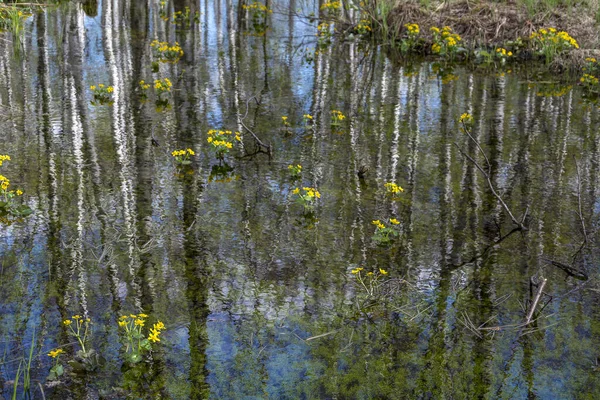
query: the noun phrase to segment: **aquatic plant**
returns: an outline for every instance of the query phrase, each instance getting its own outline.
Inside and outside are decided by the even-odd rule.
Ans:
[[[448,26],[444,26],[441,30],[437,27],[433,27],[430,29],[433,35],[432,53],[446,57],[453,60],[457,54],[463,49],[460,46],[462,39],[459,34],[453,33],[452,28]]]
[[[400,193],[404,191],[404,189],[400,186],[395,183],[391,182],[389,182],[384,184],[385,189],[386,187],[386,192],[388,196],[390,196],[392,200],[398,200],[400,199],[396,196]]]
[[[175,160],[177,164],[183,165],[187,165],[191,164],[190,156],[194,156],[195,152],[191,149],[187,148],[188,149],[176,150],[171,153]]]
[[[506,62],[506,60],[513,56],[513,53],[510,51],[508,51],[504,48],[497,48],[495,54],[496,58],[498,58],[502,63]]]
[[[159,2],[159,17],[165,22],[169,20],[168,13],[167,5],[165,0]]]
[[[213,130],[208,131],[208,136],[207,141],[211,146],[215,152],[218,159],[223,160],[225,155],[233,148],[233,141],[230,137],[235,134],[235,140],[241,141],[241,137],[239,132],[233,132],[229,130],[217,130],[213,129]]]
[[[241,7],[249,13],[253,31],[256,36],[263,36],[266,32],[268,28],[267,20],[267,16],[273,12],[270,8],[260,2],[254,1],[253,3],[247,4],[243,4]]]
[[[592,75],[596,75],[600,74],[600,64],[595,57],[588,57],[584,59],[586,63],[583,68],[584,72],[589,74]]]
[[[86,354],[86,342],[88,338],[91,333],[91,322],[90,318],[84,318],[79,315],[74,315],[71,319],[67,319],[63,321],[63,325],[69,329],[69,335],[74,336],[80,344],[82,352]]]
[[[532,33],[529,38],[533,48],[538,54],[544,57],[547,63],[551,62],[555,56],[556,56],[571,49],[578,49],[579,47],[577,41],[564,31],[558,31],[554,28],[543,28]]]
[[[419,39],[420,29],[419,25],[415,23],[410,23],[403,25],[406,29],[406,33],[405,37],[401,39],[400,44],[400,48],[401,52],[406,53],[411,52],[415,50],[419,43]]]
[[[296,180],[300,178],[301,176],[302,170],[302,166],[299,164],[295,164],[297,165],[289,165],[288,168],[289,173],[292,180]]]
[[[346,117],[341,111],[337,110],[332,110],[331,113],[331,126],[340,126],[342,122],[346,119]]]
[[[367,19],[361,19],[354,29],[355,33],[359,34],[360,35],[366,35],[371,33],[372,31],[371,24],[370,26],[370,21]]]
[[[54,360],[54,364],[49,371],[48,380],[55,380],[64,374],[64,367],[60,361],[60,355],[64,354],[64,350],[60,348],[48,352],[50,353],[46,354]]]
[[[580,82],[585,89],[590,90],[594,90],[594,92],[597,88],[599,83],[599,79],[592,75],[586,73],[580,78]]]
[[[11,184],[9,179],[5,176],[0,174],[0,216],[3,222],[10,224],[10,220],[6,218],[7,216],[14,217],[24,217],[29,215],[33,212],[28,206],[17,200],[23,195],[23,191],[20,189],[10,189]],[[7,161],[11,161],[11,157],[8,155],[0,155],[0,167]]]
[[[388,271],[381,268],[378,268],[373,271],[364,272],[364,267],[358,267],[351,270],[351,273],[355,278],[358,285],[368,297],[374,296],[378,293],[381,286],[383,282],[383,278],[388,275]]]
[[[320,192],[314,188],[310,187],[304,187],[301,189],[296,187],[292,192],[296,199],[299,204],[303,205],[305,212],[312,212],[317,202],[317,200],[321,198]]]
[[[125,352],[129,361],[133,363],[141,362],[143,353],[152,350],[154,345],[161,341],[160,336],[165,327],[164,323],[157,321],[150,329],[146,329],[146,333],[144,334],[144,327],[149,316],[145,314],[141,313],[137,315],[133,314],[127,315],[123,315],[119,317],[118,324],[125,338],[126,344]]]
[[[326,22],[317,25],[317,31],[316,35],[318,39],[317,40],[317,48],[324,49],[328,47],[331,44],[333,35],[331,31],[331,26],[334,25]],[[318,54],[316,51],[314,55]]]
[[[179,26],[183,25],[187,27],[191,26],[191,17],[190,19],[191,14],[190,7],[186,6],[183,11],[178,11],[174,13],[172,23],[177,26]]]
[[[308,114],[304,114],[303,117],[303,122],[305,126],[312,125],[314,122],[314,118],[312,115]]]
[[[184,53],[178,42],[175,42],[172,46],[167,42],[159,42],[158,40],[154,40],[151,44],[151,49],[152,47],[154,57],[158,62],[175,64],[180,60]]]
[[[372,237],[373,241],[380,245],[385,245],[390,243],[393,239],[399,235],[398,227],[400,223],[397,219],[393,218],[389,220],[389,226],[387,226],[379,220],[373,220],[371,224],[375,225],[376,229]]]
[[[107,86],[104,84],[99,84],[90,86],[90,90],[92,91],[93,99],[91,103],[93,105],[113,105],[112,94],[114,90],[113,86]]]
[[[229,165],[226,162],[221,164],[212,166],[208,179],[209,182],[222,183],[227,183],[236,180],[240,179],[239,175],[234,174],[234,168]]]
[[[159,98],[164,94],[168,93],[171,91],[172,85],[171,81],[167,78],[162,78],[164,79],[160,79],[154,80],[154,88],[156,93]]]
[[[341,9],[341,2],[339,1],[329,1],[325,3],[320,7],[321,12],[322,11],[326,11],[329,16],[337,16],[339,13]]]

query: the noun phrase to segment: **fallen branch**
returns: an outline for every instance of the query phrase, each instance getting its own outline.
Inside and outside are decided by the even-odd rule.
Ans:
[[[526,322],[525,323],[526,325],[530,324],[532,318],[538,303],[543,293],[543,290],[547,282],[547,278],[544,278],[539,285],[538,290],[535,297],[531,307],[526,318]]]
[[[240,122],[243,127],[252,135],[261,150],[263,147],[270,158],[272,155],[272,149],[270,144],[264,144],[253,131],[244,124],[244,119],[247,117],[249,109],[249,102],[253,99],[259,104],[258,100],[255,95],[246,100],[246,111],[243,117],[240,118]]]

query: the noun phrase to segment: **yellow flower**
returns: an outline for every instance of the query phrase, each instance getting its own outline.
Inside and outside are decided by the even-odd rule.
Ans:
[[[367,276],[372,276],[373,274],[373,272],[369,272],[368,271]]]
[[[396,225],[398,225],[400,223],[397,219],[393,218],[391,220],[390,218],[390,223]]]
[[[187,150],[188,154],[194,156],[195,154],[195,153],[192,149],[188,148]],[[141,317],[144,314],[140,314]],[[147,316],[146,316],[142,318],[147,318]]]
[[[160,340],[159,336],[160,332],[156,331],[151,331],[150,336],[149,334],[148,340],[154,342],[154,343],[159,342],[160,342]]]
[[[77,320],[77,321],[83,318],[79,315],[75,315],[71,317],[73,318],[71,319]]]
[[[119,320],[127,320],[129,317],[125,315],[123,315],[119,317]]]
[[[354,268],[356,269],[352,269],[351,272],[353,274],[357,274],[365,268]]]
[[[114,90],[115,89],[111,86],[110,85],[107,89],[108,94],[109,93],[112,93]]]
[[[70,326],[72,323],[72,321],[68,319],[66,320],[64,320],[63,323],[65,326]]]
[[[379,268],[379,271],[381,275],[387,275],[388,273],[386,270]]]
[[[165,326],[163,322],[159,321],[153,325],[153,329],[159,331],[165,328]]]
[[[18,196],[20,196],[24,193],[22,191],[18,189],[16,192],[17,197]]]
[[[56,349],[49,352],[48,355],[49,356],[53,358],[55,358],[59,356],[64,353],[64,350],[59,348],[60,349]]]
[[[91,87],[90,85],[90,89],[93,91],[96,90],[96,86],[92,85]]]
[[[121,327],[125,327],[127,325],[127,321],[125,320],[120,320],[122,321],[118,321],[118,325]]]
[[[143,327],[145,323],[145,320],[141,319],[136,319],[135,321],[135,325],[138,326]]]
[[[299,194],[300,190],[299,188],[295,188],[292,192],[294,194]]]

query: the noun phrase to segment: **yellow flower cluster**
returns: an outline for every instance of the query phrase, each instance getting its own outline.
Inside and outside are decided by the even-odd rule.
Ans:
[[[496,51],[499,55],[507,57],[510,57],[514,54],[510,51],[508,51],[504,48],[497,48]]]
[[[384,229],[385,227],[385,225],[379,220],[373,220],[372,223],[374,225],[379,229]]]
[[[360,274],[360,272],[364,270],[364,268],[360,267],[359,267],[351,270],[351,273],[355,275]],[[388,273],[389,272],[381,268],[378,268],[379,274],[382,275],[387,275]],[[374,274],[373,272],[369,272],[368,271],[367,276],[373,276]]]
[[[295,165],[289,165],[287,169],[293,172],[301,172],[302,168],[303,167],[299,164]]]
[[[415,23],[410,23],[412,24],[405,24],[404,26],[408,31],[409,35],[417,35],[420,33],[420,29],[419,25]]]
[[[299,188],[295,188],[292,192],[293,194],[297,194],[301,196],[303,198],[307,200],[313,200],[316,198],[321,198],[321,193],[314,188],[310,187],[303,187],[302,189],[305,193],[302,195]]]
[[[106,92],[108,93],[112,93],[114,90],[113,86],[106,86],[103,84],[98,84],[97,86],[95,85],[90,86],[90,89],[95,92],[98,93]]]
[[[139,83],[140,87],[142,90],[146,90],[150,88],[150,84],[147,83],[143,80],[142,79]]]
[[[384,185],[386,188],[388,193],[395,194],[399,193],[404,191],[404,189],[400,186],[395,183],[389,182]]]
[[[225,153],[227,153],[230,148],[232,150],[233,144],[228,138],[228,136],[235,135],[235,140],[241,141],[241,137],[239,132],[233,132],[229,130],[213,130],[208,131],[208,135],[207,142],[211,144],[216,152],[218,157],[222,159]]]
[[[432,46],[432,52],[436,54],[444,53],[443,54],[451,53],[455,50],[462,39],[458,34],[452,32],[452,28],[448,26],[444,26],[441,30],[435,26],[430,29],[434,36],[434,43]]]
[[[171,81],[167,78],[162,78],[164,79],[160,79],[154,80],[154,89],[158,91],[159,95],[163,93],[170,92],[172,87],[172,85]]]
[[[585,85],[592,86],[598,85],[599,81],[599,79],[589,74],[585,74],[580,78],[580,82]]]
[[[60,349],[57,349],[50,351],[47,355],[53,358],[55,358],[59,356],[64,353],[64,350],[59,348]]]
[[[0,155],[0,166],[2,166],[4,161],[9,161],[11,160],[10,156],[6,155]]]
[[[1,175],[0,176],[0,188],[4,191],[6,191],[10,185],[10,181],[5,176]]]
[[[552,88],[545,90],[541,90],[536,93],[536,96],[541,97],[561,97],[568,93],[572,90],[573,86],[569,85],[567,86],[556,88]]]
[[[330,35],[330,27],[329,23],[322,23],[318,25],[317,28],[318,34],[317,32],[316,36],[323,36]]]
[[[151,47],[154,51],[156,57],[160,62],[167,63],[177,63],[183,55],[184,53],[178,42],[175,42],[172,46],[167,42],[159,42],[158,40],[154,40],[151,44]]]
[[[265,13],[272,13],[272,10],[267,7],[267,6],[262,4],[262,3],[257,2],[253,2],[253,3],[246,5],[247,4],[242,5],[242,8],[246,10],[253,11],[257,11]]]
[[[340,9],[341,7],[341,2],[339,1],[328,1],[321,6],[321,10],[336,11]]]
[[[468,113],[463,113],[459,118],[459,122],[467,125],[473,123],[474,120],[472,116]]]
[[[159,336],[162,330],[165,329],[165,325],[160,321],[158,321],[158,322],[154,324],[152,328],[150,329],[150,333],[147,339],[155,343],[160,342],[160,338]]]
[[[597,62],[596,58],[592,57],[588,57],[584,60],[591,63],[595,63]]]
[[[331,112],[332,116],[332,120],[337,121],[342,121],[346,118],[345,116],[341,111],[337,110],[332,110]]]
[[[171,153],[173,157],[190,156],[194,156],[195,154],[195,153],[192,149],[188,148],[189,149],[181,150],[176,150]]]
[[[372,29],[370,25],[370,21],[365,19],[361,19],[359,23],[356,27],[356,30],[361,34],[365,34],[368,32],[372,32]]]
[[[535,32],[530,35],[530,39],[538,41],[542,46],[549,44],[555,46],[559,47],[560,50],[563,47],[572,47],[578,50],[579,46],[576,40],[570,36],[567,32],[563,31],[558,31],[554,28],[543,28]]]
[[[288,117],[286,116],[282,116],[281,119],[284,126],[285,127],[289,127],[290,125],[289,120],[288,122]]]

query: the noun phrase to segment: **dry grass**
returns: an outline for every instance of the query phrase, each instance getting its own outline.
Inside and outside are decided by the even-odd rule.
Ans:
[[[527,10],[525,6],[514,3],[472,2],[462,0],[454,2],[445,2],[438,5],[432,4],[427,7],[415,2],[399,1],[395,7],[388,16],[387,23],[390,27],[392,36],[399,37],[404,31],[404,25],[408,23],[418,23],[421,27],[422,34],[429,35],[429,27],[450,25],[456,33],[460,34],[470,47],[493,46],[522,37],[528,37],[534,31],[543,27],[554,27],[560,30],[565,30],[578,41],[582,49],[594,49],[600,47],[600,40],[596,15],[589,7],[557,7],[551,10],[538,12],[532,15]]]

